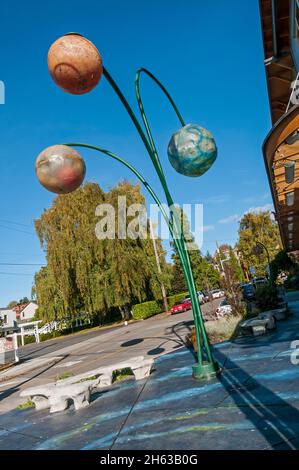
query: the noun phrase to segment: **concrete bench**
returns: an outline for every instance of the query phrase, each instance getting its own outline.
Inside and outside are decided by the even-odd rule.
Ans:
[[[29,388],[22,391],[20,397],[29,397],[33,402],[37,410],[50,408],[50,413],[66,410],[72,402],[76,410],[80,409],[89,405],[91,394],[100,389],[112,385],[113,377],[113,372],[129,368],[132,370],[136,380],[139,380],[149,376],[153,365],[153,359],[145,359],[141,356],[115,364],[112,366],[101,367],[82,374],[59,380],[57,382]]]
[[[287,308],[286,306],[282,306],[281,308],[274,309],[264,312],[263,313],[272,315],[277,321],[286,319],[288,315],[287,312]]]
[[[243,321],[240,325],[240,329],[242,333],[251,333],[255,336],[263,335],[269,330],[276,328],[276,319],[272,311],[267,312],[262,312],[256,317]]]

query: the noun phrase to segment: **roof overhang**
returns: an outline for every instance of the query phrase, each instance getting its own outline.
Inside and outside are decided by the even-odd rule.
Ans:
[[[270,131],[265,140],[263,146],[263,151],[265,163],[275,208],[276,218],[278,222],[281,236],[284,248],[288,251],[292,251],[299,250],[299,155],[299,132],[297,137],[297,133],[299,130],[299,106],[294,106],[290,111],[282,116]],[[293,174],[291,180],[287,178],[286,168],[294,161]]]
[[[290,2],[287,0],[260,0],[260,11],[264,50],[266,74],[270,106],[271,118],[273,124],[285,113],[288,105],[290,95],[291,85],[295,77],[295,70],[290,48]]]

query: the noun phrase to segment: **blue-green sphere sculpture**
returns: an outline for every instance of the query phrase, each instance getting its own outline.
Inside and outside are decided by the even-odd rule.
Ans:
[[[212,133],[204,128],[196,124],[188,124],[173,134],[168,146],[168,157],[171,164],[177,172],[187,176],[195,177],[200,176],[206,172],[209,169],[216,159],[217,155],[217,148]]]

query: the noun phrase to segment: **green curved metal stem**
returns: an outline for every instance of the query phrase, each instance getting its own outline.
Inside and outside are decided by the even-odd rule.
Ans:
[[[73,142],[75,143],[66,143],[62,144],[72,147],[82,147],[98,151],[120,162],[134,173],[148,191],[152,197],[159,207],[163,216],[169,225],[169,219],[162,204],[157,195],[149,184],[140,172],[132,165],[124,159],[116,154],[110,151],[94,145],[83,143]]]
[[[200,338],[202,337],[208,358],[209,362],[213,363],[213,359],[211,353],[209,341],[205,329],[202,314],[198,298],[189,255],[186,244],[183,232],[180,230],[181,235],[180,240],[180,244],[183,257],[181,260],[183,268],[185,264],[185,270],[187,274],[187,282],[192,302],[195,311],[194,318],[197,340],[198,346],[200,343]],[[144,68],[141,68],[137,70],[135,78],[135,88],[136,96],[140,112],[155,159],[160,166],[161,166],[160,160],[151,131],[143,104],[140,92],[140,78],[142,73],[144,73],[150,77],[159,87],[167,97],[175,112],[182,126],[186,125],[179,110],[171,96],[164,86],[151,72]],[[180,223],[175,210],[174,211],[174,231],[179,230]],[[163,188],[167,181],[161,181]],[[201,358],[199,356],[199,362],[201,362]]]
[[[172,205],[172,199],[167,186],[163,170],[161,166],[157,161],[154,155],[150,144],[136,116],[124,95],[118,86],[105,67],[103,67],[103,74],[121,101],[128,113],[147,150],[150,157],[155,167],[157,173],[163,185],[163,187],[168,204],[168,205]]]
[[[205,330],[195,284],[188,252],[186,248],[185,240],[181,237],[177,239],[178,230],[179,228],[176,211],[174,211],[174,215],[175,223],[173,228],[172,221],[168,224],[178,251],[181,262],[186,279],[194,311],[194,319],[198,349],[198,358],[199,368],[201,368],[202,364],[201,337],[203,340],[211,369],[215,373],[215,364],[213,360],[207,335]],[[149,133],[147,138],[136,116],[121,90],[108,72],[106,68],[103,68],[103,74],[123,104],[128,113],[140,136],[153,163],[163,188],[166,198],[169,207],[174,207],[173,201],[167,185],[164,173],[157,153],[154,144],[147,121],[146,116],[143,121]],[[181,119],[181,115],[169,94],[162,84],[154,77],[155,82],[160,86],[170,100]],[[139,94],[140,102],[142,102]]]
[[[83,143],[74,142],[70,143],[64,143],[63,145],[74,147],[80,147],[92,149],[104,154],[118,161],[129,169],[134,173],[144,186],[157,204],[168,226],[175,245],[179,253],[181,253],[181,248],[177,239],[173,231],[169,218],[166,213],[162,203],[155,192],[143,176],[136,168],[124,159],[116,154],[110,151],[94,145]]]
[[[150,77],[159,87],[164,93],[168,99],[174,110],[182,126],[185,126],[185,123],[179,110],[171,96],[167,90],[161,82],[148,70],[144,68],[139,68],[136,73],[135,80],[135,90],[138,104],[143,121],[145,126],[149,141],[151,145],[153,150],[157,156],[159,161],[158,153],[153,138],[144,108],[140,93],[140,77],[143,72]]]
[[[167,90],[162,84],[151,72],[144,68],[139,68],[136,73],[135,80],[135,91],[138,104],[142,120],[144,124],[150,145],[151,145],[154,158],[158,165],[162,167],[157,149],[152,134],[145,111],[142,100],[140,92],[140,77],[143,72],[150,77],[159,87],[167,97],[175,112],[182,126],[186,125],[179,110],[171,96]],[[177,231],[181,233],[181,238],[183,239],[182,235],[182,231],[180,229],[180,222],[177,215],[176,210],[174,210],[174,221]],[[161,179],[162,187],[167,186],[165,178],[163,182]],[[181,245],[184,248],[183,253],[186,258],[186,249],[185,245]],[[173,206],[173,201],[171,197],[167,202]],[[173,220],[170,221],[173,223]]]

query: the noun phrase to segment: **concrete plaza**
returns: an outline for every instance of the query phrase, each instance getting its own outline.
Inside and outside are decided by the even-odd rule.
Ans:
[[[223,368],[222,374],[216,379],[207,383],[196,382],[191,376],[191,367],[194,362],[193,354],[183,346],[155,359],[155,369],[148,379],[137,382],[131,379],[115,383],[111,388],[96,396],[88,408],[76,412],[71,408],[67,411],[51,415],[47,412],[32,409],[11,411],[0,414],[0,449],[112,449],[116,450],[127,449],[195,450],[208,449],[299,449],[299,365],[292,364],[291,355],[294,351],[291,342],[299,338],[299,292],[288,293],[289,308],[292,314],[288,320],[278,322],[276,331],[260,337],[245,337],[213,346],[214,354]]]

